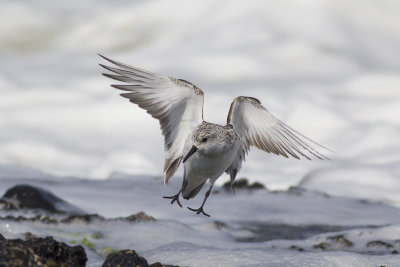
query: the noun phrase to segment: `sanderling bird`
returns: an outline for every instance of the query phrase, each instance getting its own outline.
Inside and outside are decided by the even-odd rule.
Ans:
[[[231,184],[233,189],[233,183],[251,146],[253,146],[266,152],[287,157],[291,156],[297,159],[303,157],[310,160],[312,156],[321,159],[328,159],[315,149],[312,145],[325,148],[299,133],[272,115],[257,98],[242,96],[236,97],[231,104],[227,118],[227,124],[224,126],[207,122],[203,118],[203,107],[204,95],[203,91],[193,84],[185,80],[159,75],[115,61],[100,55],[103,58],[115,66],[99,65],[111,72],[102,75],[127,84],[110,86],[127,92],[120,94],[145,110],[153,117],[159,120],[160,125],[164,139],[166,154],[164,168],[165,176],[163,184],[167,184],[182,162],[184,166],[183,182],[181,189],[176,195],[163,197],[171,200],[171,205],[176,201],[181,208],[182,206],[179,200],[180,193],[187,200],[195,197],[208,179],[210,184],[201,206],[197,209],[187,208],[199,214],[209,216],[203,209],[205,203],[216,180],[225,172],[230,175]]]

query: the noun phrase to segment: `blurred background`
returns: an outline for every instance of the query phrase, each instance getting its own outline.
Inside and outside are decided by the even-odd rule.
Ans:
[[[97,53],[128,64],[157,73],[191,81],[205,92],[204,116],[207,121],[224,124],[231,101],[238,95],[249,95],[257,98],[276,116],[300,132],[337,153],[324,152],[333,160],[327,162],[287,159],[252,149],[238,176],[261,182],[271,189],[283,189],[297,185],[338,195],[374,199],[400,206],[400,34],[400,2],[396,0],[342,0],[222,1],[163,1],[159,0],[135,1],[118,0],[56,1],[47,0],[31,1],[2,0],[0,13],[0,173],[4,176],[23,176],[43,172],[66,178],[73,176],[94,179],[105,179],[115,172],[161,176],[164,158],[162,137],[158,122],[134,105],[122,98],[109,85],[113,82],[103,76],[98,63],[104,63]],[[218,182],[223,183],[229,179],[224,175]],[[180,184],[181,171],[174,180]]]

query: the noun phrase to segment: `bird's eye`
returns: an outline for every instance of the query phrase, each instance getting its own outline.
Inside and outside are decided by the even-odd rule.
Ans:
[[[202,141],[203,142],[207,142],[208,139],[207,138],[203,138]]]

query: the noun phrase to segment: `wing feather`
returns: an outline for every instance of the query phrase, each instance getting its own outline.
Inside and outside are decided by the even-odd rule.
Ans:
[[[296,159],[305,158],[309,160],[313,157],[323,160],[328,158],[316,150],[313,146],[327,149],[296,131],[275,117],[265,108],[261,104],[259,100],[249,97],[239,96],[232,102],[228,116],[227,123],[232,125],[241,137],[243,141],[242,146],[232,164],[225,172],[230,173],[232,182],[234,180],[237,173],[241,169],[242,162],[250,149],[250,146],[254,146],[266,152],[281,155],[287,158],[291,156]]]
[[[164,182],[167,183],[170,178],[176,171],[181,163],[183,150],[185,141],[195,127],[202,123],[203,119],[203,93],[199,88],[187,81],[159,75],[124,64],[99,55],[103,58],[116,66],[114,67],[99,64],[111,73],[104,73],[103,75],[114,80],[126,83],[128,84],[123,84],[111,85],[115,88],[124,91],[121,96],[127,98],[131,102],[146,110],[151,116],[159,120],[161,130],[164,137],[165,150],[167,151],[163,170],[165,174]]]

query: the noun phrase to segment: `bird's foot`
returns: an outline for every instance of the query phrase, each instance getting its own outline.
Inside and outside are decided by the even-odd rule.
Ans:
[[[180,191],[178,194],[171,196],[163,196],[163,198],[167,199],[171,199],[171,204],[172,204],[176,201],[181,208],[182,208],[182,206],[179,200]]]
[[[210,217],[210,215],[204,212],[202,205],[200,208],[196,209],[195,209],[188,207],[188,209],[194,212],[196,212],[196,214],[200,214],[201,213],[206,216],[209,217]]]

